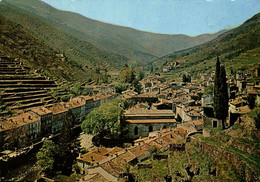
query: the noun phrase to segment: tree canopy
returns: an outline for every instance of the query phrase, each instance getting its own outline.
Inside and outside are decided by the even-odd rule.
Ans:
[[[134,72],[131,67],[126,66],[124,67],[123,67],[119,75],[120,81],[123,83],[132,83],[135,79],[136,76]]]
[[[122,125],[120,121],[120,119],[122,116],[125,105],[126,107],[126,103],[125,99],[115,99],[103,104],[99,107],[94,109],[91,113],[88,114],[85,121],[83,121],[82,126],[83,131],[88,134],[104,136],[107,135],[112,135],[119,136],[122,132]]]
[[[50,174],[53,168],[54,162],[54,157],[57,149],[53,141],[49,140],[45,140],[42,147],[36,155],[37,160],[36,164],[40,167],[42,171],[46,173],[47,175]]]

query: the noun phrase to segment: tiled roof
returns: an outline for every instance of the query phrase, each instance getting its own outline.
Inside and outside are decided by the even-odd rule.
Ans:
[[[125,168],[126,162],[125,160],[119,157],[116,157],[112,158],[112,159],[105,162],[99,165],[102,167],[102,168],[110,174],[116,177],[119,177],[119,174],[123,172]]]
[[[126,120],[126,122],[131,123],[140,123],[138,124],[145,123],[174,123],[177,121],[174,119],[144,119],[140,120]]]
[[[54,104],[52,107],[48,108],[51,112],[52,110],[53,115],[55,115],[66,112],[69,110],[65,108],[62,104],[58,103],[59,104]]]
[[[85,105],[84,102],[83,102],[79,100],[73,100],[68,102],[67,102],[64,104],[66,108],[77,108]]]
[[[240,107],[237,108],[237,110],[241,113],[245,114],[250,112],[251,111],[248,105]]]
[[[84,154],[80,157],[76,158],[82,161],[94,164],[101,161],[109,156],[105,156],[97,154],[92,152],[87,152],[89,153]]]
[[[95,173],[93,174],[89,174],[84,177],[84,181],[91,182],[107,182],[109,181],[105,178],[99,173]]]
[[[134,154],[137,158],[145,154],[147,154],[145,153],[149,150],[149,146],[147,145],[143,145],[141,146],[135,146],[127,149],[130,151],[130,152]]]
[[[42,106],[38,106],[40,107],[36,107],[29,109],[32,111],[41,116],[44,115],[51,114],[52,112],[52,111]]]

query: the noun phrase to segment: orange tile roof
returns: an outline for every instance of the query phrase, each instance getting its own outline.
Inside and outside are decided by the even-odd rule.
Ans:
[[[91,182],[107,182],[109,181],[105,178],[99,173],[95,173],[93,174],[89,174],[84,177],[84,181]]]
[[[102,167],[102,168],[110,174],[116,177],[119,177],[119,174],[124,172],[125,167],[126,163],[126,161],[125,160],[120,158],[121,157],[114,157],[116,158],[112,158],[112,159],[105,162],[99,165]]]
[[[99,147],[91,152],[101,155],[106,155],[110,152],[109,151],[107,148],[103,147]]]
[[[153,147],[154,145],[157,149],[161,149],[163,146],[163,145],[160,140],[156,139],[157,140],[152,140],[145,144],[148,146],[149,146],[149,148]]]
[[[109,156],[104,156],[91,152],[89,152],[85,154],[80,157],[76,158],[79,160],[93,164],[94,164],[103,160],[107,158]]]
[[[149,149],[150,147],[148,145],[144,145],[140,146],[135,146],[127,149],[137,157],[139,157],[145,154],[146,154],[146,153]]]
[[[66,112],[69,110],[65,108],[62,104],[58,103],[59,104],[54,104],[52,107],[48,108],[51,112],[52,110],[53,115],[55,115]]]
[[[192,123],[197,126],[200,125],[204,124],[203,123],[203,119],[198,119],[200,120],[193,120],[188,122],[191,123]]]
[[[142,123],[174,123],[177,121],[174,119],[145,119],[141,120],[126,120],[126,122],[130,123],[134,123],[138,124],[137,123],[141,124]]]
[[[124,149],[119,147],[114,147],[110,152],[109,150],[109,155],[113,155],[120,152],[124,151]]]
[[[241,104],[243,102],[241,101],[236,100],[232,102],[229,103],[236,106],[237,105]]]
[[[124,151],[123,153],[119,154],[119,156],[118,157],[126,161],[127,163],[132,161],[132,160],[136,159],[136,156],[132,153],[128,151]]]
[[[13,122],[8,121],[4,120],[6,121],[1,121],[0,124],[0,132],[12,129],[18,126]]]
[[[83,102],[79,100],[73,100],[68,102],[67,102],[64,104],[66,108],[77,108],[85,105],[84,102]]]
[[[39,119],[35,116],[29,113],[22,113],[22,114],[12,117],[6,119],[10,122],[13,122],[19,126],[20,126],[31,123],[38,122],[39,122]]]
[[[187,134],[187,131],[182,128],[176,128],[174,129],[175,133],[177,133],[182,137],[184,138]]]
[[[93,100],[93,96],[82,96],[84,95],[78,97],[85,99],[84,100],[86,101]]]
[[[237,108],[237,110],[241,113],[245,114],[250,112],[251,111],[248,105],[240,107]]]
[[[36,107],[29,109],[32,111],[41,116],[44,115],[53,113],[52,112],[52,111],[42,106],[38,106],[40,107]]]
[[[257,95],[257,92],[255,91],[247,91],[247,93],[253,95]]]

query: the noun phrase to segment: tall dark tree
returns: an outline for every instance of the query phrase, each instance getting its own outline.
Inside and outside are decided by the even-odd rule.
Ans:
[[[226,118],[228,115],[228,107],[229,109],[228,102],[229,102],[228,91],[227,84],[225,67],[223,66],[221,66],[220,71],[220,83],[221,81],[220,90],[221,94],[222,108],[221,106],[222,110],[222,114],[221,118],[222,120]]]
[[[66,118],[64,121],[61,133],[59,137],[58,144],[58,154],[55,159],[55,163],[56,165],[54,168],[61,170],[64,174],[70,174],[72,170],[72,166],[75,160],[78,155],[78,153],[80,145],[79,141],[76,139],[77,137],[75,133],[72,129],[75,124],[76,124],[76,120],[74,115],[71,110],[68,110],[67,115],[66,113]]]
[[[214,83],[214,91],[213,104],[215,116],[217,119],[221,119],[222,121],[222,126],[224,129],[225,125],[225,119],[228,114],[228,95],[226,79],[226,75],[225,68],[224,66],[220,66],[220,62],[218,57],[217,60],[216,65],[216,69]]]

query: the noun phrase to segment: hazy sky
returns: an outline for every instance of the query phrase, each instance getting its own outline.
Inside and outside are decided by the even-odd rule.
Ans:
[[[204,33],[211,33],[219,31],[225,28],[231,27],[239,25],[255,14],[260,12],[260,0],[41,0],[56,8],[79,13],[87,17],[104,22],[130,27],[151,32],[171,34],[179,34],[196,35]]]

